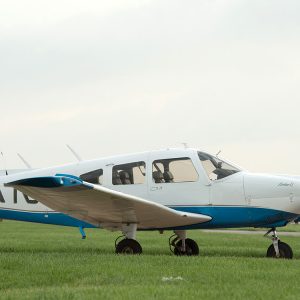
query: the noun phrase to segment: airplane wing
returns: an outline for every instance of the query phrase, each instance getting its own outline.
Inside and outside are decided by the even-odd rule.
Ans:
[[[171,228],[190,225],[210,221],[211,217],[204,215],[177,211],[160,204],[137,197],[119,192],[97,185],[82,181],[80,178],[70,175],[59,174],[55,176],[45,177],[28,178],[8,183],[6,185],[14,188],[42,203],[52,209],[72,216],[76,218],[94,225],[100,227],[112,230],[117,230],[122,228],[122,224],[135,223],[138,229],[156,229]]]

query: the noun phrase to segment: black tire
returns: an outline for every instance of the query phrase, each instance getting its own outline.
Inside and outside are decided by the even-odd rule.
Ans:
[[[186,251],[184,252],[180,250],[182,245],[182,241],[181,240],[176,243],[174,251],[174,254],[178,256],[198,256],[199,254],[199,248],[197,244],[194,240],[187,238],[185,241]]]
[[[278,244],[280,256],[278,257],[276,257],[276,253],[273,244],[270,245],[267,251],[267,257],[275,258],[288,259],[292,259],[293,257],[293,252],[291,248],[288,244],[284,243],[285,242],[278,241]]]
[[[140,244],[135,240],[126,238],[119,242],[116,247],[116,253],[119,254],[141,254],[142,252],[142,248]]]

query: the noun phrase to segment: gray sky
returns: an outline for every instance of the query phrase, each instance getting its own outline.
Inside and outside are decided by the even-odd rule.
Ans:
[[[21,152],[33,166],[40,167],[74,161],[64,144],[69,143],[86,159],[124,153],[179,146],[181,142],[215,153],[221,148],[223,156],[252,171],[300,174],[300,2],[296,0],[184,0],[88,0],[84,1],[72,0],[0,0],[0,102],[1,106],[0,149],[5,152],[8,168],[23,167],[15,152]]]

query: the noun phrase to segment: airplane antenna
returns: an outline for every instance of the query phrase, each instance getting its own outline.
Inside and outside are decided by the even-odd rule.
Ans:
[[[223,150],[219,150],[216,155],[217,158],[218,156],[221,152]]]
[[[79,162],[83,160],[82,159],[70,145],[66,144],[67,147]]]
[[[182,143],[181,143],[184,147],[186,150],[188,148],[188,144],[184,142]]]
[[[17,153],[18,156],[28,169],[32,169],[31,165],[27,162],[21,154]]]
[[[8,175],[8,171],[7,171],[5,158],[3,152],[1,152],[2,160],[3,158],[3,163],[5,171],[5,174]]]

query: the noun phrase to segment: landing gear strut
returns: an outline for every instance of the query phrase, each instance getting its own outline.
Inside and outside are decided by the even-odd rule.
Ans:
[[[277,258],[292,259],[293,255],[293,252],[291,248],[288,244],[285,243],[280,241],[279,237],[277,235],[276,228],[272,228],[264,235],[267,236],[271,233],[272,233],[271,237],[272,243],[269,247],[267,251],[267,257]]]
[[[199,255],[199,248],[197,244],[194,240],[187,238],[186,237],[186,231],[184,230],[177,230],[179,231],[174,231],[175,234],[170,237],[169,242],[170,249],[175,255],[180,256],[195,256]]]
[[[141,254],[142,252],[142,248],[140,244],[135,240],[136,236],[137,224],[128,224],[123,226],[122,230],[123,234],[124,235],[120,237],[116,240],[115,245],[115,250],[117,254]],[[119,242],[118,241],[121,237],[126,237]]]

